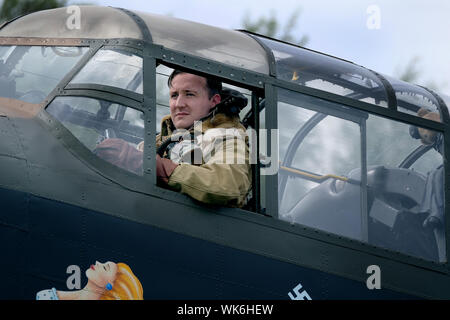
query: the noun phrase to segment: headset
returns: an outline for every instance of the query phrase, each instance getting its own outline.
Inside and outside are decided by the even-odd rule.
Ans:
[[[205,117],[198,121],[202,121],[210,117],[213,117],[217,114],[221,113],[230,116],[238,116],[242,109],[246,107],[248,103],[248,99],[240,92],[236,90],[228,88],[223,88],[220,93],[222,100],[213,108],[212,112]],[[169,137],[159,146],[157,150],[157,154],[162,157],[167,149],[171,144],[179,142],[183,137],[186,133],[182,134],[178,133]],[[195,134],[191,133],[191,138],[192,140]]]
[[[438,133],[435,138],[434,141],[431,146],[437,151],[442,154],[443,150],[443,135],[442,133]],[[421,139],[421,137],[419,133],[418,127],[413,125],[410,125],[409,128],[409,133],[412,138],[417,139]]]

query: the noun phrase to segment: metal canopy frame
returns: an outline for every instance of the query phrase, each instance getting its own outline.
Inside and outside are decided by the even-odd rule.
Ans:
[[[397,99],[395,95],[395,91],[390,83],[384,76],[377,72],[360,65],[354,63],[350,61],[343,59],[307,48],[280,40],[256,33],[244,30],[238,30],[247,34],[257,41],[265,50],[269,61],[270,74],[272,77],[276,77],[276,61],[273,53],[271,49],[258,38],[263,38],[295,47],[310,51],[311,52],[325,56],[347,63],[351,64],[364,69],[373,74],[383,84],[386,95],[388,99],[388,108],[393,110],[397,110]],[[425,87],[421,87],[423,88],[431,93],[435,97],[439,104],[438,107],[443,115],[443,122],[449,123],[449,113],[448,108],[442,98],[436,93]]]

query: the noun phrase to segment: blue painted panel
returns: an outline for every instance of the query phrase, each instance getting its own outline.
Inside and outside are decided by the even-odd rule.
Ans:
[[[79,265],[81,272],[81,286],[88,282],[84,272],[96,261],[104,262],[109,261],[127,263],[143,285],[145,299],[289,299],[288,295],[299,283],[312,299],[400,299],[409,297],[389,290],[368,290],[365,284],[334,275],[255,254],[220,245],[199,239],[82,208],[29,195],[29,209],[23,219],[31,221],[31,232],[25,232],[13,227],[0,227],[0,247],[8,264],[2,263],[2,269],[7,277],[8,296],[0,298],[15,298],[34,299],[37,291],[54,287],[60,290],[67,290],[66,281],[69,276],[65,271],[69,265]],[[3,218],[13,213],[27,197],[18,192],[0,189],[0,193],[5,192],[15,199],[16,203],[9,206],[9,211],[2,211]]]

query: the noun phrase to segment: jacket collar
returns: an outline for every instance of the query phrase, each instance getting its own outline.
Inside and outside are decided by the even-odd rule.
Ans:
[[[241,129],[245,131],[245,127],[241,123],[238,116],[231,117],[222,113],[219,113],[215,115],[211,114],[207,116],[200,121],[197,122],[188,130],[191,131],[197,130],[203,133],[207,130],[213,128],[234,128]],[[163,117],[161,124],[161,137],[171,136],[176,129],[173,123],[170,114]]]

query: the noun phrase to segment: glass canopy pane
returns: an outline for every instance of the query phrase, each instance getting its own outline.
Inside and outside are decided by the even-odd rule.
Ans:
[[[439,104],[435,97],[431,93],[425,89],[421,87],[384,75],[384,76],[391,84],[396,94],[398,111],[410,114],[417,115],[417,112],[422,108],[426,109],[432,112],[439,112]]]
[[[136,12],[146,23],[152,36],[154,43],[162,45],[167,48],[172,49],[219,62],[235,67],[247,69],[264,74],[268,74],[268,62],[266,53],[262,47],[256,41],[246,34],[236,31],[223,29],[189,21],[165,16]]]
[[[387,96],[386,91],[381,81],[370,71],[364,68],[349,62],[306,49],[260,37],[260,40],[270,48],[275,56],[276,64],[277,78],[293,82],[300,85],[314,88],[356,99],[385,107],[387,107]]]
[[[75,77],[70,83],[90,83],[113,86],[142,94],[142,70],[143,62],[141,57],[122,50],[103,49],[98,51]]]
[[[92,39],[115,38],[133,38],[138,39],[142,38],[140,30],[136,24],[126,13],[111,7],[85,6],[74,6],[73,11],[66,7],[40,11],[26,15],[4,26],[0,32],[0,36],[7,37],[28,37],[51,38],[87,38]]]

